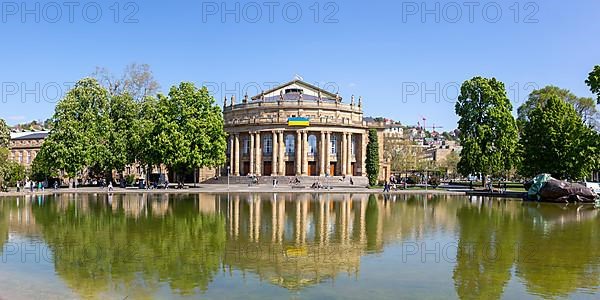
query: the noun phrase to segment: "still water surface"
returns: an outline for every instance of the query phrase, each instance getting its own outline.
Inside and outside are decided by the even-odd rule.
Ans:
[[[0,263],[0,299],[55,299],[78,298],[119,299],[173,298],[236,299],[295,298],[409,299],[586,298],[600,298],[600,225],[598,211],[590,207],[526,203],[456,196],[392,196],[370,195],[235,194],[197,195],[75,195],[4,198],[0,201],[0,240],[2,255]]]

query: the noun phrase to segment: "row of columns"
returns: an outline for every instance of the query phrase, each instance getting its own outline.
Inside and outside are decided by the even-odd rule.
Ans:
[[[263,201],[258,197],[244,201],[238,194],[227,203],[227,220],[230,236],[238,240],[240,233],[241,219],[245,218],[243,214],[247,214],[247,232],[249,240],[255,242],[260,241],[261,233],[267,234],[270,232],[264,228],[271,228],[271,243],[282,243],[285,239],[286,228],[289,224],[293,224],[293,239],[297,245],[309,243],[316,245],[323,245],[328,244],[335,231],[339,234],[339,241],[342,245],[349,244],[353,238],[353,231],[360,242],[365,242],[367,237],[366,226],[366,216],[368,199],[364,198],[357,201],[346,199],[334,203],[331,199],[320,198],[315,204],[305,200],[289,201],[278,198],[276,193],[271,200]],[[271,220],[262,221],[263,207],[269,201],[271,208]],[[383,228],[379,226],[383,221],[381,208],[376,234],[380,240]],[[314,240],[308,242],[308,232],[313,225],[315,230]],[[288,223],[288,213],[294,212],[294,218]],[[242,209],[240,205],[247,205],[247,209]],[[265,227],[264,221],[269,225]]]
[[[261,132],[249,132],[249,144],[250,174],[272,176],[285,175],[286,171],[285,159],[286,147],[283,130],[276,130],[271,131],[272,137],[272,169],[271,174],[261,174],[262,163]],[[306,130],[296,130],[295,147],[295,173],[299,176],[309,176],[309,164],[308,159],[309,147],[308,140],[309,132]],[[318,156],[320,157],[315,161],[319,164],[318,176],[324,176],[330,172],[329,167],[331,163],[331,138],[332,132],[320,131],[320,138],[317,142]],[[341,153],[339,161],[342,175],[352,175],[352,157],[352,138],[353,134],[348,132],[341,132],[342,137],[340,151]],[[240,176],[240,163],[241,159],[240,146],[240,133],[232,133],[230,140],[230,166],[231,173],[235,176]],[[364,175],[365,148],[364,135],[358,135],[361,137],[360,144],[363,146],[361,152],[362,172]],[[355,153],[359,150],[355,148]]]

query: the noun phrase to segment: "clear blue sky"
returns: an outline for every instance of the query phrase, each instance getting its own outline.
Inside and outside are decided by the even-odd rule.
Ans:
[[[242,95],[242,87],[290,81],[297,73],[309,82],[339,87],[340,93],[347,101],[352,94],[364,97],[365,115],[388,117],[409,124],[416,124],[421,115],[446,130],[456,128],[454,105],[457,87],[463,81],[477,75],[497,78],[506,83],[510,99],[517,105],[525,100],[532,87],[552,84],[569,89],[581,96],[592,96],[583,82],[595,64],[600,64],[600,2],[596,0],[570,1],[518,1],[478,1],[476,6],[469,7],[462,1],[332,1],[260,1],[254,2],[176,1],[120,1],[118,17],[112,1],[83,1],[73,8],[61,2],[4,2],[0,8],[0,30],[3,42],[0,48],[0,80],[2,87],[0,116],[11,124],[36,119],[45,119],[52,115],[58,85],[63,93],[69,84],[93,72],[96,66],[104,66],[119,74],[131,62],[150,64],[163,90],[181,81],[210,82]],[[422,17],[423,4],[433,12]],[[222,16],[222,4],[233,13]],[[218,91],[215,96],[220,102],[224,92]],[[23,8],[34,11],[23,16]],[[103,15],[95,17],[98,6]]]

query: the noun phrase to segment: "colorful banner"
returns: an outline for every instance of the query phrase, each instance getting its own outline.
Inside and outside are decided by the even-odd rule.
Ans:
[[[288,118],[288,126],[298,126],[305,127],[309,126],[309,118],[303,117],[291,117],[293,118]]]

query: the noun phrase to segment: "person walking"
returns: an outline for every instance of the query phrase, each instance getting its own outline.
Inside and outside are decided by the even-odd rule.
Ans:
[[[113,187],[112,182],[111,180],[108,185],[108,190],[109,192],[113,191]]]

